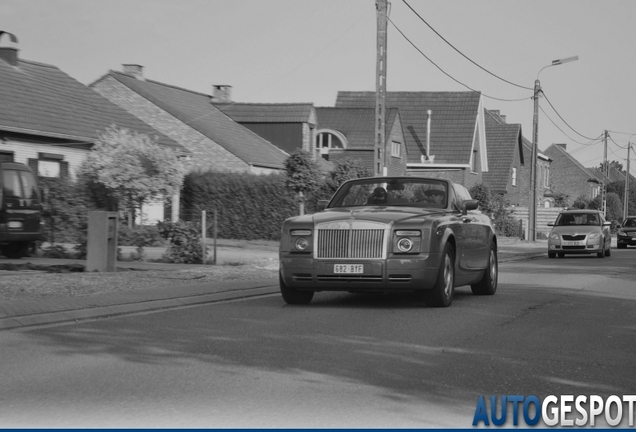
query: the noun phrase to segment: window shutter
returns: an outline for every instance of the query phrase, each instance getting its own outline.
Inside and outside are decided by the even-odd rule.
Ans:
[[[36,159],[28,159],[28,165],[31,170],[32,171],[34,176],[36,179],[37,181],[38,175],[38,160]]]
[[[65,178],[69,177],[69,163],[64,161],[60,161],[60,178]]]

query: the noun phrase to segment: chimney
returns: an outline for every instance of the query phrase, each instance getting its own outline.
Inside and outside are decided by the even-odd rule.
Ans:
[[[123,64],[123,73],[128,75],[136,79],[144,81],[143,72],[143,66],[135,64]]]
[[[18,49],[15,47],[11,47],[7,46],[5,47],[0,47],[0,59],[8,63],[13,66],[18,66]],[[3,31],[0,31],[0,38],[5,34],[9,35],[10,41],[17,44],[18,40],[17,40],[16,36],[11,33]]]
[[[232,101],[231,96],[231,92],[232,86],[228,85],[213,85],[213,93],[211,99],[211,103],[228,103]]]
[[[556,143],[555,145],[559,147],[563,148],[563,150],[566,150],[567,148],[567,144],[565,143]]]

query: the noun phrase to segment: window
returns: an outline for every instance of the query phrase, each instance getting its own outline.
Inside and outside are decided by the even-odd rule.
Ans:
[[[329,160],[329,154],[330,150],[337,149],[345,149],[344,141],[345,143],[344,137],[339,134],[335,132],[328,131],[324,131],[318,133],[316,137],[316,151],[324,160]]]
[[[64,156],[59,154],[45,153],[38,153],[38,159],[29,159],[28,164],[31,169],[38,177],[59,178],[68,177],[69,171],[68,162],[63,161]]]
[[[516,168],[513,167],[512,169],[512,173],[511,182],[512,186],[516,186],[517,184],[517,172]]]
[[[477,150],[473,150],[472,157],[470,163],[470,168],[471,172],[476,173],[477,171]]]
[[[546,188],[549,187],[550,168],[549,166],[546,166],[544,170],[544,185]]]
[[[391,144],[391,156],[396,157],[401,157],[401,143],[393,141]]]

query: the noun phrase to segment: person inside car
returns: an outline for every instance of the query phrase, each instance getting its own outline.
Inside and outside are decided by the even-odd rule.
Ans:
[[[387,202],[387,191],[382,187],[376,187],[367,202],[367,204],[378,205],[386,204]]]
[[[432,189],[425,192],[428,202],[430,206],[442,208],[444,205],[445,195],[444,191],[437,189]]]

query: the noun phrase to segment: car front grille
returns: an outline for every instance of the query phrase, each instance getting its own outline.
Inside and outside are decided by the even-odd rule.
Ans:
[[[585,240],[586,236],[586,235],[582,234],[584,235],[562,235],[563,240],[572,241],[576,241]]]
[[[319,258],[383,258],[385,229],[318,229],[316,257]]]

